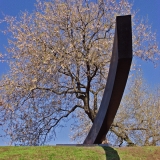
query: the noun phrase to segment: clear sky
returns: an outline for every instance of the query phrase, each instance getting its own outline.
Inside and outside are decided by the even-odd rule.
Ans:
[[[144,17],[148,16],[149,22],[152,26],[152,30],[157,32],[157,40],[159,43],[159,49],[160,47],[160,19],[159,14],[160,16],[160,10],[159,8],[160,4],[160,0],[134,0],[134,4],[133,9],[138,9],[140,10],[138,14],[140,16]],[[26,11],[31,12],[35,9],[34,5],[36,2],[36,0],[0,0],[0,19],[3,19],[3,14],[7,15],[18,16],[20,12],[21,11],[23,11],[28,10]],[[154,86],[155,85],[160,84],[160,62],[157,68],[154,68],[154,65],[148,62],[137,61],[138,64],[142,66],[144,77],[150,85]],[[68,138],[69,134],[69,127],[65,127],[64,129],[58,131],[57,133],[57,137],[55,141],[54,140],[50,142],[50,145],[52,145],[60,143],[66,144],[67,143],[71,143]],[[0,51],[1,53],[5,53],[5,47],[3,46],[7,46],[7,37],[0,33]],[[0,76],[6,72],[8,68],[4,63],[0,63]],[[0,139],[0,146],[5,145],[6,145],[5,142]],[[0,31],[7,27],[1,24],[0,24]],[[0,132],[2,132],[1,129]]]

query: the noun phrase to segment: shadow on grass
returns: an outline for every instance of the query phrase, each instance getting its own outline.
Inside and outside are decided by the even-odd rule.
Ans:
[[[101,146],[105,151],[106,156],[106,160],[120,160],[120,158],[117,151],[113,148],[108,146]]]

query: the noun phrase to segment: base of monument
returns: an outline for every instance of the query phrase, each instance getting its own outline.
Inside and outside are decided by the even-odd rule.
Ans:
[[[111,148],[111,145],[109,144],[56,144],[56,146],[70,146],[83,147],[89,147],[102,146],[100,147],[110,146]]]

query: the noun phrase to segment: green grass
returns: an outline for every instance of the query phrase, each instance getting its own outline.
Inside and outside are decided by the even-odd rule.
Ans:
[[[0,160],[120,160],[118,159],[125,160],[160,160],[160,147],[129,147],[121,148],[101,147],[97,147],[99,146],[93,147],[87,147],[61,146],[50,146],[30,147],[20,147],[8,146],[6,147],[0,147]]]

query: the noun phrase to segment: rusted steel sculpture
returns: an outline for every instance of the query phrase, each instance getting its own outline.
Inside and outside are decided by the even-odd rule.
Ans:
[[[83,144],[101,144],[109,129],[113,121],[119,106],[125,87],[130,69],[131,64],[132,60],[132,36],[131,19],[131,15],[126,15],[128,16],[120,16],[116,17],[116,24],[114,41],[113,48],[112,56],[110,66],[107,83],[99,110],[95,119],[92,127],[90,131]]]

